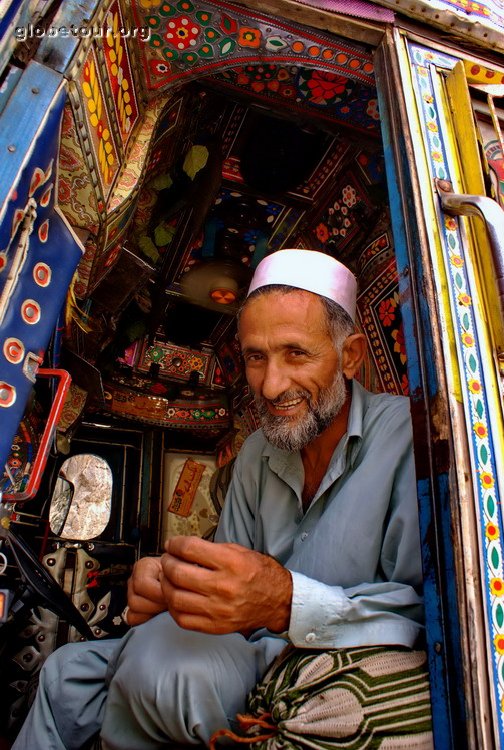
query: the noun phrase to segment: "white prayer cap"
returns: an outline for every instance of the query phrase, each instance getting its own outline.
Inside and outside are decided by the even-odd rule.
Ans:
[[[321,252],[302,249],[285,249],[274,252],[262,260],[256,269],[249,288],[247,296],[257,289],[269,285],[277,284],[290,286],[308,291],[328,298],[339,304],[355,322],[357,287],[357,280],[349,269],[331,256]]]

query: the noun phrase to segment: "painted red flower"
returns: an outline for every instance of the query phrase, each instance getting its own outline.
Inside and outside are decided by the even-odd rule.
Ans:
[[[149,64],[152,74],[160,76],[165,76],[169,74],[171,70],[169,64],[161,61],[155,60],[149,60]]]
[[[329,238],[329,232],[327,227],[324,223],[320,223],[316,228],[315,232],[318,239],[321,243],[326,243]]]
[[[389,298],[382,301],[379,306],[379,316],[384,326],[390,326],[395,318],[395,306],[394,302],[392,298]]]
[[[347,83],[347,78],[328,72],[315,70],[311,78],[307,81],[307,85],[310,90],[312,101],[322,103],[330,100],[339,94],[344,93]]]
[[[201,29],[199,25],[193,22],[189,16],[182,15],[170,20],[167,24],[165,38],[167,42],[179,50],[183,50],[196,45],[196,41]]]

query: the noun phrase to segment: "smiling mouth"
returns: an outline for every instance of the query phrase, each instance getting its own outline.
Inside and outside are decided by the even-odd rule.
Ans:
[[[280,403],[269,402],[274,409],[287,411],[299,405],[305,399],[302,397],[294,399]]]

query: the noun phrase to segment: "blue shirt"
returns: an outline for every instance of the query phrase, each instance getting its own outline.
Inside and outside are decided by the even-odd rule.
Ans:
[[[331,648],[395,644],[412,647],[423,627],[422,576],[417,501],[409,401],[405,397],[369,393],[356,381],[352,381],[352,397],[347,432],[336,447],[325,475],[307,512],[303,514],[302,501],[304,470],[300,453],[283,451],[270,445],[260,429],[247,438],[237,458],[215,540],[219,542],[234,542],[274,557],[292,572],[293,596],[288,638],[296,647]]]

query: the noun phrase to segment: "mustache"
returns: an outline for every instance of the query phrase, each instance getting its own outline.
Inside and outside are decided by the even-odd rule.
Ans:
[[[259,394],[255,397],[257,401],[264,404],[268,403],[274,406],[280,406],[286,402],[300,398],[304,398],[311,404],[311,395],[308,391],[302,390],[289,390],[284,392],[278,396],[274,399],[267,399]]]

